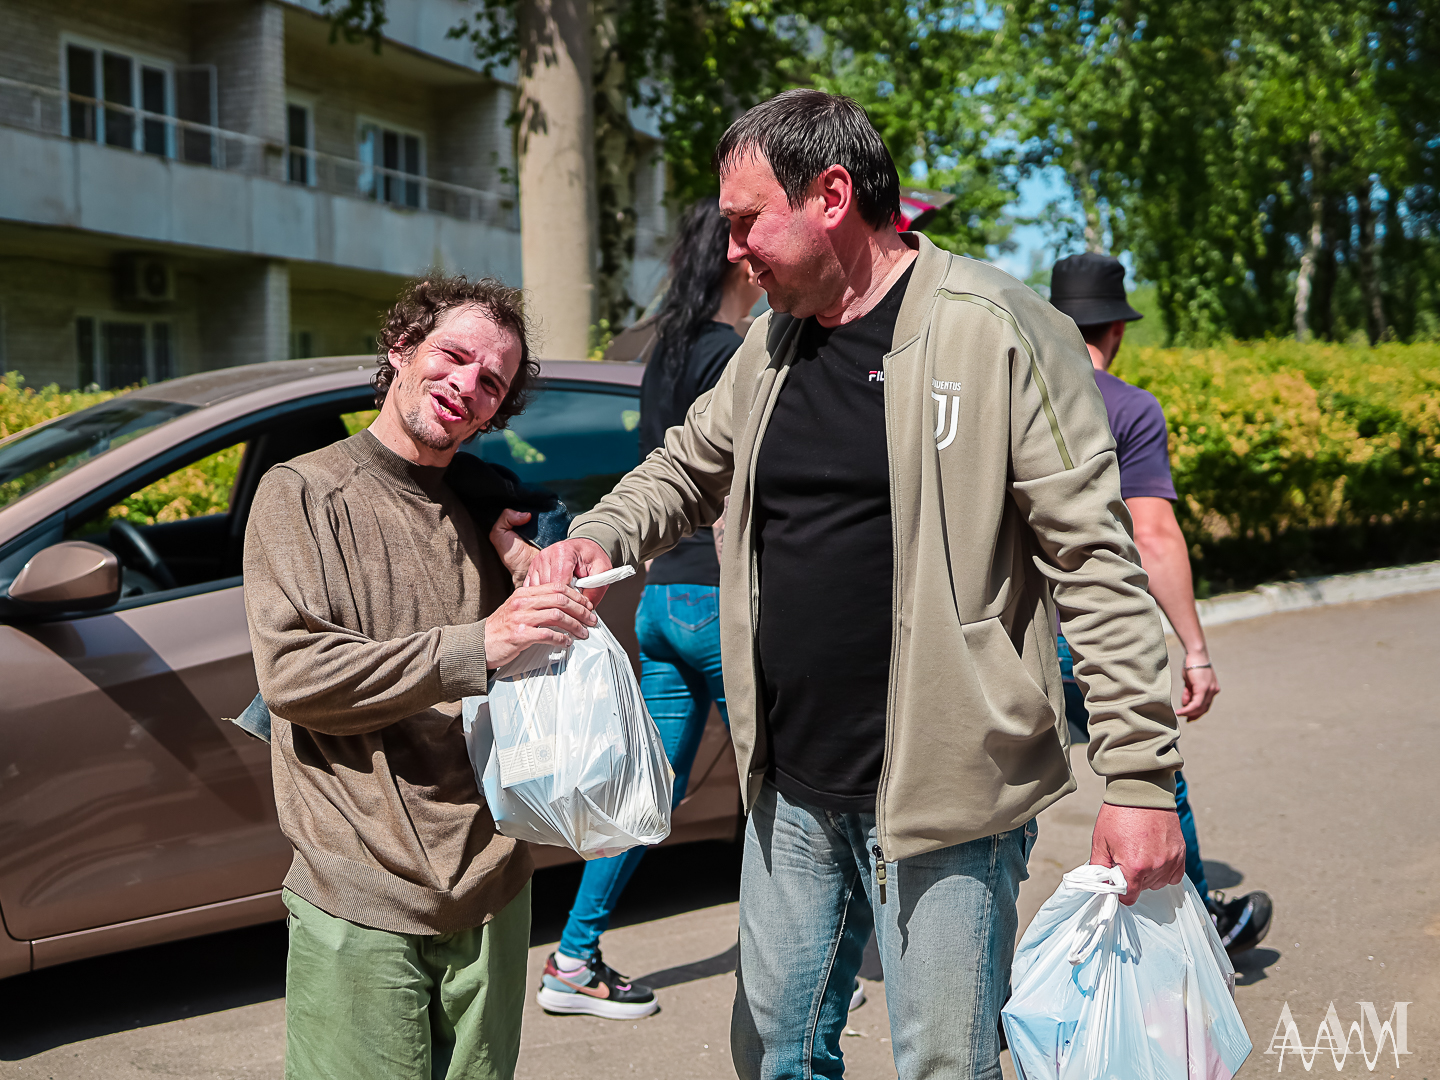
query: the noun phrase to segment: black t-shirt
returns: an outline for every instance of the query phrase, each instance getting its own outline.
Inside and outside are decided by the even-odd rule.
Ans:
[[[640,455],[642,459],[663,443],[666,429],[683,423],[687,412],[696,399],[715,385],[728,362],[744,341],[729,324],[709,320],[702,326],[682,365],[667,364],[663,343],[658,343],[647,365],[641,386]],[[646,577],[647,584],[682,584],[719,586],[719,570],[712,529],[700,528],[669,552],[655,559]]]
[[[884,750],[892,632],[893,539],[884,406],[883,356],[892,349],[895,321],[912,273],[908,269],[876,307],[855,322],[828,329],[808,319],[766,430],[757,461],[754,510],[760,584],[759,656],[771,745],[771,779],[784,794],[827,809],[843,812],[873,812]]]

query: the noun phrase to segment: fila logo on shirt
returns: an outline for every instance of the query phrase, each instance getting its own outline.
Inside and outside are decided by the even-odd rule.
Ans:
[[[932,380],[932,391],[930,396],[937,404],[935,435],[937,451],[945,449],[954,441],[957,432],[960,403],[961,382]],[[938,391],[949,391],[944,394]]]

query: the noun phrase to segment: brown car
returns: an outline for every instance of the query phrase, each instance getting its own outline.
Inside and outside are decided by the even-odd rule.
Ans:
[[[292,851],[276,825],[268,747],[231,723],[257,692],[239,575],[246,518],[258,480],[270,466],[345,437],[373,417],[372,359],[349,357],[263,364],[190,376],[144,388],[0,440],[0,930],[0,977],[79,958],[281,918],[280,886]],[[543,390],[507,431],[484,436],[464,448],[557,492],[575,513],[590,508],[638,458],[638,365],[548,361],[543,366]],[[735,764],[723,726],[713,712],[668,843],[735,836],[740,814]],[[635,658],[633,620],[643,576],[610,589],[600,613]],[[541,866],[576,859],[567,849],[535,848]]]

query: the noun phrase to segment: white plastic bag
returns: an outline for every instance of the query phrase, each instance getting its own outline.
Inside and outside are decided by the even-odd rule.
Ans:
[[[601,621],[567,647],[534,646],[498,671],[487,698],[466,698],[462,717],[470,758],[499,832],[534,843],[570,847],[587,860],[615,855],[636,846],[657,844],[669,834],[674,776],[658,731],[645,706],[625,652]],[[634,572],[630,567],[576,582],[579,587],[603,586]]]
[[[1012,996],[1001,1015],[1017,1073],[1026,1080],[1230,1080],[1252,1048],[1233,1000],[1234,971],[1200,897],[1189,881],[1145,892],[1128,908],[1117,899],[1127,888],[1121,869],[1086,865],[1069,872],[1029,926],[1017,950],[1012,973]]]

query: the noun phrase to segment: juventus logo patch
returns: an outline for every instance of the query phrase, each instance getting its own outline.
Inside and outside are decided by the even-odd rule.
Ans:
[[[932,391],[930,396],[937,404],[935,435],[937,451],[945,449],[954,441],[957,432],[960,403],[959,391],[962,387],[959,382],[932,380]],[[936,391],[953,391],[953,393],[940,393]],[[948,413],[948,432],[947,429],[947,411]]]

